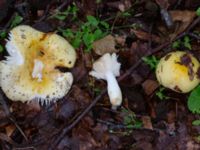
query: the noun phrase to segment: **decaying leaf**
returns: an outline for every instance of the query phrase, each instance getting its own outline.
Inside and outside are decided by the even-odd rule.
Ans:
[[[134,33],[137,37],[138,38],[142,40],[143,40],[147,41],[151,39],[153,42],[157,43],[161,43],[161,40],[157,35],[151,34],[148,33],[140,30],[133,30]]]
[[[151,118],[148,116],[142,116],[141,120],[142,120],[144,128],[151,129],[153,129],[152,122],[151,123]]]
[[[179,34],[186,30],[187,28],[191,23],[196,15],[194,11],[187,11],[189,10],[182,11],[177,10],[173,11],[170,11],[170,13],[172,17],[173,22],[177,23],[176,29],[175,32],[170,35],[170,39],[172,40]]]
[[[159,86],[159,85],[156,81],[148,79],[149,80],[147,80],[144,82],[143,82],[142,86],[144,90],[147,95],[151,95]]]
[[[96,54],[101,55],[105,54],[106,53],[113,53],[117,52],[116,48],[115,47],[116,44],[115,39],[112,35],[109,35],[101,39],[94,42],[93,44],[93,48]]]

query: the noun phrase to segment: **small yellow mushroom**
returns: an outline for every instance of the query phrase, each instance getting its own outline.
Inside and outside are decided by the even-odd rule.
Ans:
[[[2,89],[5,93],[8,98],[14,101],[20,101],[24,102],[36,99],[44,102],[53,101],[63,97],[69,90],[71,86],[73,81],[73,77],[71,73],[63,73],[58,70],[57,67],[65,67],[70,68],[74,66],[76,58],[76,53],[74,49],[65,39],[60,36],[56,34],[50,33],[44,33],[36,30],[29,26],[25,25],[21,25],[16,27],[10,31],[9,38],[6,44],[6,48],[9,55],[6,60],[0,61],[0,85]]]
[[[156,76],[159,83],[165,87],[173,90],[177,92],[186,93],[190,91],[196,87],[199,83],[200,81],[197,74],[199,70],[200,65],[198,61],[192,54],[181,51],[176,51],[174,52],[168,53],[167,55],[162,58],[161,59],[157,67],[156,72]]]

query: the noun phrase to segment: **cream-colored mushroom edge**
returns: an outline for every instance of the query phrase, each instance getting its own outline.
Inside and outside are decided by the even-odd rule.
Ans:
[[[76,53],[73,47],[62,37],[56,34],[52,33],[44,33],[37,30],[29,26],[25,25],[20,25],[11,30],[9,34],[9,38],[6,44],[6,48],[8,55],[5,60],[0,62],[0,86],[6,95],[10,100],[16,101],[20,101],[24,102],[32,100],[39,100],[45,102],[55,101],[61,98],[67,94],[71,86],[73,81],[73,75],[69,72],[64,73],[59,71],[56,67],[65,67],[70,68],[74,66],[76,59]]]

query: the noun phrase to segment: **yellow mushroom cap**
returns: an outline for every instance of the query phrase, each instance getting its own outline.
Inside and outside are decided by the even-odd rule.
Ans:
[[[5,93],[7,97],[14,101],[21,101],[23,102],[35,99],[40,100],[49,101],[56,100],[63,97],[69,90],[71,86],[73,81],[73,77],[71,73],[63,73],[56,69],[58,67],[66,67],[70,68],[74,66],[76,58],[76,53],[74,49],[65,39],[58,35],[53,33],[44,33],[36,30],[29,26],[25,25],[21,25],[11,30],[9,35],[9,39],[6,44],[6,48],[9,55],[6,60],[0,62],[0,85],[2,89]]]
[[[161,59],[157,67],[156,72],[156,76],[159,83],[165,87],[173,90],[177,92],[186,93],[190,91],[196,87],[199,83],[200,81],[199,81],[197,73],[200,65],[199,64],[198,60],[195,57],[188,53],[180,51],[176,51],[174,52],[168,53],[167,55],[162,58]]]

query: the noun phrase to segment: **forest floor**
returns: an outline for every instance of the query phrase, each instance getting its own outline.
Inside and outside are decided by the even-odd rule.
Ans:
[[[80,0],[0,0],[0,59],[4,60],[7,53],[5,46],[10,30],[16,26],[23,24],[29,25],[36,29],[46,33],[53,32],[62,36],[71,43],[76,50],[77,55],[77,59],[74,67],[66,70],[72,72],[74,79],[73,85],[67,95],[54,103],[46,104],[39,104],[34,102],[24,103],[9,100],[1,89],[0,96],[0,149],[5,150],[15,149],[22,150],[36,149],[41,150],[118,150],[200,150],[200,112],[189,109],[188,102],[191,93],[182,94],[163,87],[158,83],[155,73],[156,66],[160,58],[170,52],[178,50],[191,53],[200,61],[200,0],[194,0]],[[88,74],[92,69],[92,63],[106,53],[116,53],[121,64],[120,74],[117,78],[122,91],[123,99],[122,105],[115,110],[112,109],[107,92],[107,86],[106,81],[96,79]],[[200,110],[200,101],[196,103],[197,110]]]

